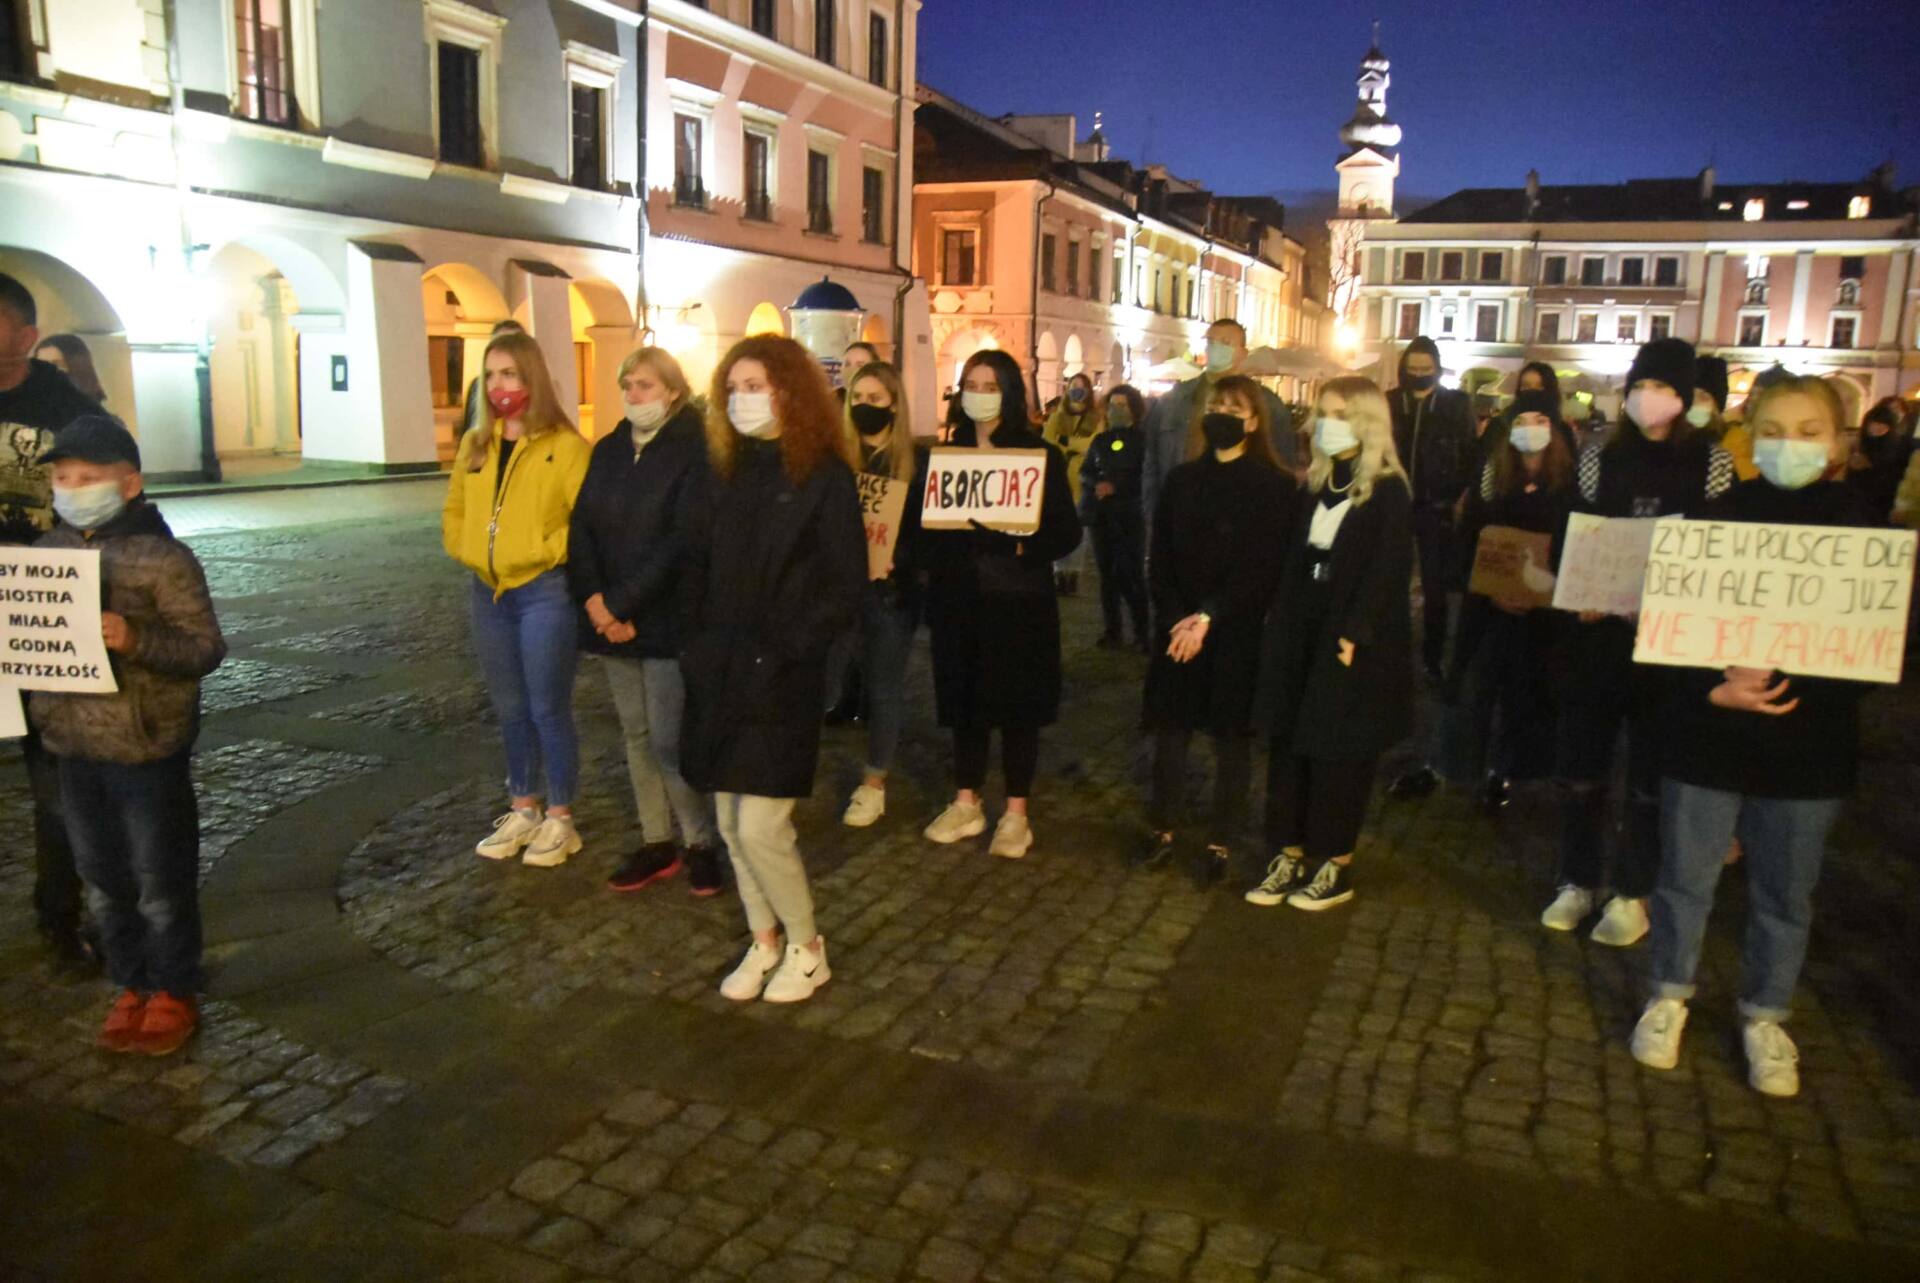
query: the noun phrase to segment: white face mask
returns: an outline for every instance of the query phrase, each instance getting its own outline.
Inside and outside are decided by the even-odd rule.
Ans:
[[[1340,418],[1322,416],[1316,419],[1314,433],[1314,445],[1324,454],[1330,457],[1342,454],[1357,447],[1360,443],[1349,421]]]
[[[1712,406],[1696,403],[1687,410],[1685,417],[1688,423],[1696,428],[1704,428],[1708,426],[1715,411]]]
[[[1801,439],[1763,438],[1754,442],[1754,464],[1766,481],[1782,489],[1797,490],[1813,483],[1824,475],[1830,463],[1829,447],[1825,443]]]
[[[961,395],[961,407],[968,419],[977,424],[995,421],[1001,417],[1002,395],[999,391],[984,392],[964,390]]]
[[[652,402],[637,404],[628,403],[624,405],[624,414],[626,419],[633,428],[642,432],[650,432],[659,427],[666,417],[666,404],[664,400],[657,400]]]
[[[1234,364],[1236,353],[1232,345],[1215,341],[1209,341],[1206,346],[1207,370],[1211,373],[1224,373]]]
[[[1539,424],[1524,425],[1515,424],[1510,427],[1509,438],[1510,444],[1521,453],[1531,455],[1543,451],[1549,443],[1552,429],[1547,425]]]
[[[1626,412],[1642,429],[1657,428],[1670,424],[1681,416],[1684,408],[1680,396],[1671,390],[1643,387],[1630,390],[1626,399]]]
[[[728,418],[737,431],[749,437],[762,438],[777,435],[770,393],[735,393],[730,394],[728,402]]]

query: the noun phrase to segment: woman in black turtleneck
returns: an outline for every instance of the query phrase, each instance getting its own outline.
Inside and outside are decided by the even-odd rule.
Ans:
[[[1251,715],[1259,668],[1263,617],[1278,582],[1298,485],[1278,464],[1263,389],[1248,377],[1231,375],[1216,381],[1198,428],[1206,453],[1172,470],[1163,486],[1154,518],[1150,584],[1158,626],[1146,683],[1144,723],[1155,733],[1150,842],[1143,863],[1160,869],[1172,858],[1185,801],[1187,757],[1193,731],[1206,731],[1213,740],[1216,763],[1215,799],[1206,854],[1194,870],[1203,884],[1218,880],[1229,868],[1231,849],[1242,839],[1251,784]]]
[[[1606,883],[1605,835],[1614,828],[1607,795],[1617,738],[1624,722],[1627,738],[1627,791],[1624,841],[1613,859],[1611,895],[1590,938],[1619,948],[1637,943],[1649,931],[1646,898],[1652,891],[1659,858],[1657,679],[1633,666],[1635,623],[1630,619],[1585,612],[1568,627],[1555,769],[1564,793],[1560,890],[1540,919],[1551,930],[1573,930],[1592,912]],[[1628,392],[1619,424],[1606,443],[1586,449],[1578,462],[1579,510],[1613,519],[1686,515],[1727,491],[1735,478],[1731,456],[1685,418],[1695,387],[1696,359],[1692,345],[1677,339],[1660,339],[1641,346],[1627,378]]]
[[[1650,1068],[1675,1067],[1706,926],[1725,855],[1737,831],[1743,845],[1749,905],[1738,1004],[1751,1086],[1766,1095],[1791,1096],[1798,1092],[1797,1050],[1783,1028],[1806,950],[1814,894],[1829,830],[1854,782],[1858,756],[1858,701],[1870,688],[1864,683],[1746,668],[1676,670],[1668,674],[1662,722],[1662,857],[1654,899],[1650,999],[1632,1035],[1631,1054]],[[1881,525],[1857,488],[1844,482],[1843,411],[1832,386],[1814,377],[1779,380],[1757,395],[1749,413],[1760,477],[1740,484],[1700,514],[1717,520],[1829,526]]]
[[[1352,899],[1351,861],[1380,755],[1410,730],[1412,705],[1411,495],[1392,440],[1391,416],[1385,398],[1369,380],[1349,377],[1330,381],[1318,396],[1309,481],[1296,513],[1287,562],[1266,630],[1259,707],[1270,738],[1266,829],[1274,855],[1265,879],[1245,896],[1249,903],[1321,910]]]

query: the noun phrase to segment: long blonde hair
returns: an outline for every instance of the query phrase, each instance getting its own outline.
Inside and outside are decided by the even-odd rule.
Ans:
[[[1406,475],[1393,442],[1391,411],[1383,394],[1371,380],[1356,375],[1333,379],[1323,386],[1315,403],[1316,415],[1322,398],[1332,394],[1342,397],[1345,407],[1344,415],[1360,442],[1360,454],[1355,465],[1351,496],[1356,507],[1367,502],[1378,479],[1397,475],[1405,483]],[[1333,459],[1322,452],[1316,439],[1312,447],[1308,479],[1308,490],[1316,492],[1327,483],[1333,471]]]
[[[847,385],[847,394],[843,411],[843,426],[848,437],[857,443],[862,441],[852,422],[853,390],[861,381],[872,379],[880,383],[892,400],[893,419],[885,444],[891,476],[897,480],[911,482],[915,474],[915,446],[909,410],[901,376],[895,367],[886,362],[874,361],[860,367]]]
[[[523,442],[562,428],[573,430],[573,421],[562,411],[543,353],[534,338],[520,330],[497,334],[486,346],[485,357],[500,349],[511,358],[522,383],[529,392],[529,404],[522,414]],[[496,418],[489,403],[481,421],[468,430],[464,444],[466,469],[476,473],[484,468]],[[483,355],[482,392],[484,398],[485,365]]]

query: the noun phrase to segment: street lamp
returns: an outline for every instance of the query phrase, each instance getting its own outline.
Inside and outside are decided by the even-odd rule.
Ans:
[[[792,336],[820,361],[830,375],[837,373],[844,350],[859,338],[867,312],[848,289],[823,276],[821,281],[807,287],[787,309]]]

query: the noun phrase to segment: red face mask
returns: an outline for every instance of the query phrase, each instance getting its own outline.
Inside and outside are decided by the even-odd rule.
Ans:
[[[492,408],[497,416],[503,419],[517,418],[528,406],[530,399],[530,392],[522,387],[517,389],[499,389],[488,393],[488,399]]]

